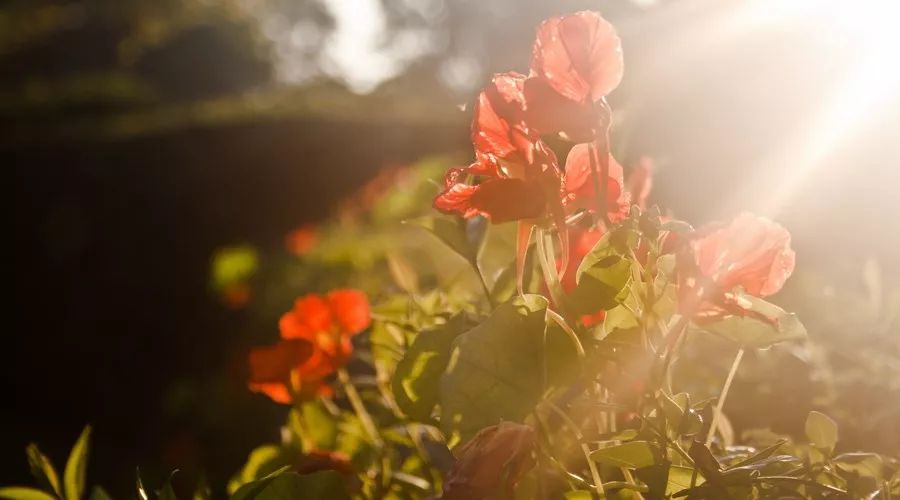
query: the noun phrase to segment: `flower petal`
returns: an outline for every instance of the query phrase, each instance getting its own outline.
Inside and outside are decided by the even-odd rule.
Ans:
[[[596,166],[591,163],[592,144],[577,144],[569,152],[566,163],[564,187],[567,197],[567,204],[571,210],[581,208],[589,210],[596,210],[598,193],[596,192],[592,169]],[[629,199],[624,190],[623,169],[612,156],[608,155],[609,160],[608,175],[607,179],[605,207],[611,220],[616,221],[627,216]]]
[[[620,83],[623,72],[623,60],[620,40],[611,24],[595,12],[583,11],[574,14],[548,19],[540,25],[533,48],[531,67],[532,73],[544,79],[561,95],[575,102],[597,101],[610,93]]]
[[[350,335],[356,334],[366,329],[371,322],[370,306],[366,294],[360,290],[346,289],[344,290],[336,290],[329,293],[327,299],[333,316],[335,320],[340,327],[342,333]]]

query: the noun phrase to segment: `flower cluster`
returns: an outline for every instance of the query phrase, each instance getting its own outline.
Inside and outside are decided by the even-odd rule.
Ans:
[[[471,134],[476,161],[467,167],[451,169],[446,176],[443,190],[434,201],[434,206],[443,212],[468,217],[483,215],[495,223],[526,220],[538,223],[550,217],[560,229],[566,213],[579,209],[603,210],[613,221],[627,215],[628,199],[624,191],[622,169],[610,155],[606,135],[611,115],[604,97],[620,83],[623,69],[621,45],[613,27],[595,12],[585,12],[549,19],[540,26],[534,44],[529,77],[513,72],[496,74],[477,98]],[[569,151],[563,171],[555,154],[542,138],[549,134],[557,134],[577,144]]]
[[[273,346],[256,348],[249,353],[250,376],[249,385],[251,390],[264,393],[276,402],[286,403],[332,393],[324,379],[346,364],[352,354],[351,337],[365,330],[371,322],[369,303],[365,294],[357,290],[335,290],[324,296],[310,294],[297,299],[292,310],[284,314],[279,323],[281,341]]]

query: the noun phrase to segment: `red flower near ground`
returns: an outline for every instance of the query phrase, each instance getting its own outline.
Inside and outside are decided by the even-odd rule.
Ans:
[[[249,369],[250,373],[249,386],[252,391],[264,393],[274,401],[281,403],[288,404],[292,402],[293,396],[292,392],[305,391],[316,393],[321,385],[319,379],[312,383],[308,380],[303,380],[298,372],[300,367],[309,359],[312,354],[314,347],[312,343],[305,340],[296,339],[283,341],[271,346],[253,348],[249,355]]]
[[[302,399],[329,392],[330,388],[324,383],[324,379],[345,364],[352,353],[351,337],[367,328],[371,320],[368,300],[363,292],[355,290],[335,290],[324,297],[312,294],[297,299],[292,310],[282,316],[279,325],[282,341],[274,346],[254,349],[250,354],[250,389],[264,393],[277,402],[288,403],[292,401],[292,394]]]
[[[290,253],[300,257],[310,252],[315,246],[318,241],[318,235],[314,226],[310,225],[303,225],[289,232],[285,238],[285,246]]]
[[[690,300],[701,302],[700,313],[715,313],[715,309],[733,305],[733,292],[739,287],[748,294],[764,298],[779,291],[795,267],[795,254],[790,245],[791,236],[786,229],[768,219],[743,212],[727,224],[715,224],[699,230],[696,237],[689,243],[689,252],[681,256],[679,270],[683,297],[687,294]]]
[[[591,144],[577,144],[570,150],[566,162],[565,183],[564,188],[566,195],[565,203],[569,212],[581,208],[595,211],[599,194],[595,189],[594,177],[591,170],[599,164],[598,149]],[[609,155],[609,169],[606,181],[606,196],[603,202],[609,219],[615,222],[627,217],[628,213],[630,196],[624,189],[623,168]]]
[[[524,86],[529,123],[543,133],[562,133],[574,142],[588,142],[609,126],[609,110],[602,101],[621,81],[623,70],[621,43],[612,25],[595,12],[583,11],[574,14],[551,18],[541,23],[534,43],[531,64],[531,76]]]
[[[514,498],[518,481],[536,464],[531,454],[537,446],[534,429],[521,424],[509,422],[502,423],[482,429],[472,440],[459,448],[455,453],[458,459],[447,475],[442,500],[487,498]]]

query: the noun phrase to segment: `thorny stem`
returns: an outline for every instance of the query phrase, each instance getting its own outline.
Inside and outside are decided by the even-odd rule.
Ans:
[[[712,418],[711,425],[706,440],[705,444],[708,448],[712,441],[716,431],[720,415],[722,412],[727,395],[737,370],[741,362],[744,352],[743,346],[738,351],[735,357],[730,370],[728,374],[714,412]]]

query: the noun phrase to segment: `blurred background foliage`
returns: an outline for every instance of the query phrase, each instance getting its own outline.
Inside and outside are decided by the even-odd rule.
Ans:
[[[885,423],[900,421],[897,284],[900,280],[900,200],[893,158],[900,157],[900,92],[889,93],[819,154],[815,170],[798,169],[804,157],[789,150],[812,130],[864,47],[831,39],[833,32],[812,20],[744,26],[740,0],[543,1],[539,0],[158,0],[8,0],[0,5],[0,155],[13,173],[14,280],[13,325],[5,339],[2,387],[12,409],[0,415],[0,484],[23,482],[28,474],[19,450],[35,439],[50,457],[60,461],[85,423],[93,422],[95,449],[89,474],[115,494],[132,490],[134,466],[140,465],[149,484],[160,484],[171,468],[181,468],[186,478],[205,473],[213,485],[223,485],[258,443],[275,441],[283,411],[243,388],[245,349],[274,338],[275,323],[295,295],[364,277],[381,258],[378,231],[426,208],[435,188],[426,181],[448,165],[469,161],[467,126],[472,99],[492,72],[515,68],[525,72],[535,24],[549,15],[585,8],[600,9],[617,27],[625,45],[626,78],[614,95],[616,156],[626,165],[645,154],[658,164],[654,201],[696,224],[746,209],[771,215],[791,229],[798,252],[798,276],[781,298],[809,327],[812,344],[754,354],[738,377],[728,409],[738,434],[763,421],[779,432],[795,432],[809,407],[824,408],[842,422],[842,446],[898,453],[898,438]],[[341,202],[381,172],[425,158],[437,157],[417,171],[386,205],[357,223],[337,220]],[[296,227],[324,220],[318,265],[313,267],[285,250],[285,236]],[[238,276],[248,290],[232,289],[231,300],[249,304],[235,311],[210,282],[210,258],[222,247],[233,251],[219,284]],[[705,362],[689,364],[709,371],[710,386],[696,390],[712,394],[727,367]],[[696,359],[731,347],[697,340]],[[787,193],[778,205],[769,202],[775,193]],[[868,10],[870,2],[845,9]]]

